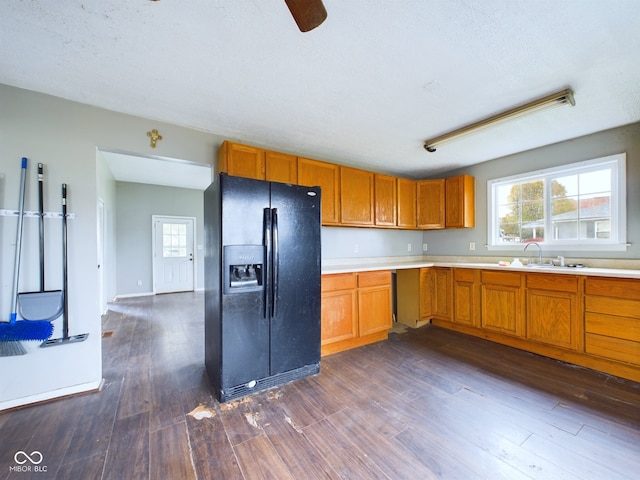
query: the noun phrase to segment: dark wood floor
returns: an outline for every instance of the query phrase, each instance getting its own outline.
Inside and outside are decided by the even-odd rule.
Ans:
[[[388,341],[323,358],[320,375],[221,405],[213,399],[203,370],[203,295],[190,293],[130,299],[114,303],[103,321],[104,388],[100,393],[83,395],[0,414],[0,479],[109,479],[434,479],[640,479],[640,385],[430,326],[391,335]],[[46,472],[16,472],[14,454],[18,451],[41,451]]]

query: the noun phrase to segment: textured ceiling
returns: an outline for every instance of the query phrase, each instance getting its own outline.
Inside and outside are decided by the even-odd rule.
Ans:
[[[324,0],[329,17],[319,28],[304,34],[298,30],[283,0],[126,0],[64,0],[56,1],[3,0],[0,4],[0,82],[117,111],[207,131],[247,143],[394,174],[421,177],[626,124],[640,121],[640,0]],[[568,87],[574,88],[577,105],[544,112],[441,147],[431,155],[422,148],[425,140],[506,109]]]

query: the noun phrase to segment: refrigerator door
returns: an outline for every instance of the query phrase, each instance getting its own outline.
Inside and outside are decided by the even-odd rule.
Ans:
[[[270,343],[271,357],[270,374],[274,375],[306,365],[318,364],[320,360],[320,286],[321,264],[320,189],[316,187],[307,187],[278,183],[271,183],[271,202],[274,236],[273,240],[272,259],[273,300]]]
[[[265,261],[267,253],[264,246],[264,209],[269,207],[269,183],[254,180],[222,175],[220,179],[222,211],[221,219],[223,253],[226,259],[222,264],[223,271],[222,280],[230,285],[223,285],[221,301],[221,383],[222,389],[250,382],[269,375],[269,339],[270,321],[265,316],[264,299],[266,282],[247,282],[246,287],[237,281],[239,270],[241,279],[256,274],[257,269],[264,273],[264,266],[256,267]],[[255,251],[263,252],[262,256]]]

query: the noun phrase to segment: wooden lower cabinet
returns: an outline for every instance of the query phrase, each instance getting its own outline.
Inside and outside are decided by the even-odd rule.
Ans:
[[[326,355],[386,339],[388,335],[388,331],[392,326],[392,281],[391,271],[366,272],[322,275],[321,324],[321,355]]]
[[[434,324],[549,357],[640,382],[640,280],[552,273],[481,270],[453,268],[453,313],[450,319],[435,314],[435,304],[429,317]],[[430,301],[437,302],[437,282],[435,278]],[[441,279],[440,286],[447,284]]]
[[[585,294],[585,351],[592,355],[640,367],[640,281],[627,279],[600,278],[590,277],[586,279]]]
[[[321,345],[352,339],[358,336],[357,289],[357,279],[354,273],[323,275],[321,285],[322,294],[321,305]]]
[[[578,276],[570,275],[526,274],[526,337],[531,340],[579,351],[582,341],[582,332],[581,323],[582,309],[579,299],[582,283]]]
[[[412,327],[419,327],[429,323],[433,313],[433,268],[413,268],[411,269],[401,269],[396,272],[397,322]]]
[[[452,269],[448,267],[433,267],[432,284],[432,312],[434,317],[447,320],[451,320],[453,311],[452,282]]]
[[[481,271],[481,324],[482,328],[517,336],[523,336],[525,330],[523,310],[523,300],[522,275],[516,272]]]
[[[452,321],[456,323],[477,327],[480,322],[480,270],[461,268],[454,268],[453,297],[453,314]]]

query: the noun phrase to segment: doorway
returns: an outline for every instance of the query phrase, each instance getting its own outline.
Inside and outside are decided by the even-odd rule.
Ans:
[[[152,215],[152,222],[153,242],[152,246],[153,258],[153,290],[155,294],[194,291],[194,258],[195,246],[194,242],[195,236],[195,218],[190,217]]]

